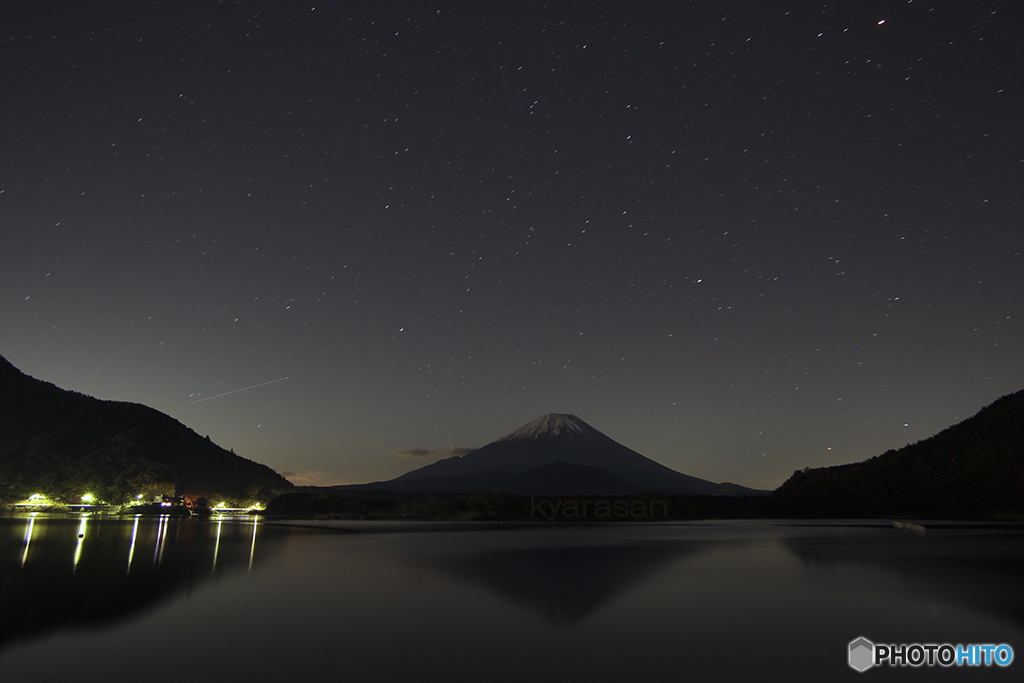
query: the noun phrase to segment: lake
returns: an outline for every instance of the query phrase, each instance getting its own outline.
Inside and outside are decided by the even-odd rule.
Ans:
[[[13,514],[0,517],[0,680],[20,683],[118,681],[171,678],[219,681],[648,681],[1018,680],[1024,660],[1005,667],[875,667],[859,674],[847,664],[848,644],[860,635],[876,643],[1006,644],[1024,653],[1024,532],[1010,528],[931,525],[922,533],[873,522],[810,523],[775,521],[637,524],[595,526],[410,524],[351,522],[268,523],[250,518],[114,518]]]

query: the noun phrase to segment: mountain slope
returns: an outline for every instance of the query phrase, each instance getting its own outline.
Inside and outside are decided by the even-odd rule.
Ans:
[[[780,512],[786,515],[836,517],[866,516],[900,516],[963,517],[1024,514],[1024,390],[999,399],[970,418],[927,439],[858,463],[796,472],[772,496]]]
[[[628,495],[640,492],[658,491],[670,494],[711,495],[758,495],[764,493],[732,484],[716,484],[672,470],[616,442],[574,415],[552,413],[537,419],[485,446],[465,455],[448,458],[415,470],[390,481],[342,488],[356,488],[425,493],[472,493],[483,492],[529,495],[543,489],[550,495]],[[551,478],[557,471],[562,483],[561,488],[551,485]],[[556,470],[541,470],[557,464],[564,466]]]
[[[163,413],[139,404],[102,400],[59,388],[23,374],[0,355],[0,500],[18,500],[38,492],[71,502],[87,491],[110,503],[119,503],[140,494],[178,494],[194,499],[249,501],[266,501],[293,488],[292,484],[268,467],[240,457],[220,447]]]

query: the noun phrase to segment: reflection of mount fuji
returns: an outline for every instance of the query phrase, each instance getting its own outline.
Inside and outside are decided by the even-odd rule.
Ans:
[[[459,583],[482,587],[490,593],[512,602],[555,625],[572,625],[582,621],[598,610],[680,558],[701,552],[708,546],[695,543],[623,543],[613,545],[557,545],[516,549],[503,548],[471,554],[410,554],[401,556],[405,562]]]
[[[58,629],[112,623],[145,613],[182,592],[189,591],[223,573],[247,568],[266,557],[275,544],[269,543],[270,528],[247,521],[194,521],[168,517],[121,519],[26,517],[0,519],[0,650],[14,640],[37,637]]]
[[[618,443],[574,415],[552,413],[544,416],[481,448],[462,456],[456,456],[433,463],[389,481],[367,484],[334,487],[337,491],[370,490],[404,493],[466,494],[489,493],[556,496],[583,495],[625,496],[648,492],[660,492],[669,494],[742,496],[768,493],[729,483],[718,484],[680,473],[656,462]]]

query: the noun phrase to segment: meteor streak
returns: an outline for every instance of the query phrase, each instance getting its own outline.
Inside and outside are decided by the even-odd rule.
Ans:
[[[242,388],[223,393],[189,402],[189,405],[214,399],[260,387],[282,381],[289,379],[288,377],[281,378]]]

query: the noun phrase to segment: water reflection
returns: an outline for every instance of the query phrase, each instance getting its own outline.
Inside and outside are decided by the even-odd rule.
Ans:
[[[417,552],[400,554],[401,561],[409,568],[442,576],[452,582],[481,588],[554,625],[573,625],[587,618],[596,611],[614,602],[618,597],[643,584],[675,561],[704,552],[711,546],[701,542],[677,543],[597,540],[597,545],[578,545],[580,530],[566,530],[561,534],[547,538],[541,547],[498,548],[472,552],[429,553]]]
[[[77,569],[80,559],[86,531],[89,513],[83,513],[80,518],[80,522],[78,530],[78,537],[75,550],[74,557],[73,571],[77,571]]]
[[[77,518],[34,513],[22,516],[0,518],[0,612],[0,650],[14,639],[29,637],[70,625],[84,625],[114,621],[151,609],[154,605],[226,572],[248,569],[271,554],[274,543],[263,544],[257,553],[258,519],[221,517],[213,523],[165,516],[155,519],[136,516],[130,519],[100,518],[84,513]],[[139,556],[152,558],[150,562],[139,562]]]
[[[250,546],[250,551],[248,568],[251,572],[255,551],[257,530],[258,528],[258,519],[253,519],[252,528],[252,534]]]
[[[221,516],[217,521],[215,546],[214,547],[214,553],[211,571],[215,573],[218,559],[223,523],[223,519]]]
[[[914,535],[877,527],[816,527],[763,523],[482,530],[340,525],[328,530],[290,529],[246,520],[108,519],[78,519],[0,518],[0,609],[6,618],[0,626],[0,671],[11,680],[128,680],[156,662],[187,656],[190,670],[217,681],[341,680],[562,681],[571,680],[804,681],[861,680],[846,664],[847,643],[859,635],[880,642],[1007,643],[1024,652],[1024,553],[1019,532],[947,531]],[[972,680],[978,671],[873,669],[871,680]],[[91,626],[48,638],[29,638],[68,625]],[[192,590],[206,582],[217,590]]]
[[[845,533],[787,535],[781,541],[784,547],[804,564],[808,580],[819,587],[841,585],[852,595],[868,596],[877,593],[881,584],[895,582],[903,596],[930,604],[933,613],[950,604],[986,613],[1024,628],[1024,537],[1018,532],[971,528],[933,528],[921,533],[885,528],[849,530]]]
[[[21,565],[23,568],[27,558],[33,534],[35,524],[35,520],[37,513],[31,513],[26,529],[24,537],[24,548],[21,557]]]
[[[129,552],[127,562],[127,567],[126,572],[130,573],[138,535],[138,530],[140,515],[136,515],[134,518],[131,536]]]

